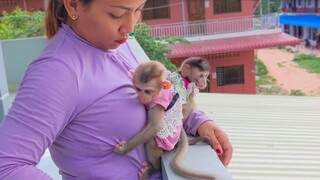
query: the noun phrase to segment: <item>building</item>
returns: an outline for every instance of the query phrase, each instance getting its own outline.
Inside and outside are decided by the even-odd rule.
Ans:
[[[308,40],[312,42],[312,43],[316,43],[320,44],[320,35],[319,37],[320,31],[320,0],[282,0],[282,14],[280,17],[280,22],[284,31],[289,34],[304,40]]]
[[[281,32],[281,30],[278,19],[278,15],[272,14],[266,16],[254,17],[253,14],[255,8],[259,6],[256,0],[155,0],[148,0],[142,14],[142,21],[152,27],[152,36],[162,36],[166,35],[184,37],[193,43],[191,45],[185,44],[177,44],[171,48],[173,53],[167,56],[175,65],[179,66],[184,59],[191,56],[203,56],[209,60],[211,67],[209,86],[206,92],[227,93],[235,93],[256,94],[255,75],[255,49],[279,46],[300,44],[300,40]]]
[[[16,8],[18,7],[22,9],[22,10],[31,11],[29,12],[38,11],[44,11],[45,9],[45,5],[47,1],[48,0],[1,0],[0,3],[0,15],[2,11],[10,12]]]

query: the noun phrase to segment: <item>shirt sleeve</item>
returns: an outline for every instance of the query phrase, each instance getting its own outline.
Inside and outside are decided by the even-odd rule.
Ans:
[[[9,111],[0,127],[0,179],[26,179],[39,180],[52,179],[36,167],[45,151],[53,142],[72,118],[74,112],[77,106],[78,96],[77,80],[74,71],[62,61],[43,59],[32,63],[28,68],[14,101]]]
[[[194,109],[190,114],[185,124],[184,123],[184,128],[187,134],[191,134],[195,136],[198,135],[197,132],[200,125],[206,121],[212,120],[202,111],[197,109]]]

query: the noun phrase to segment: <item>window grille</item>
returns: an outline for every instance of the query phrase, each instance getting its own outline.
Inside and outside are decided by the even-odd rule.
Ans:
[[[227,13],[234,12],[241,12],[241,0],[213,0],[214,15],[215,14]]]
[[[244,79],[244,65],[236,65],[232,66],[216,67],[217,81],[217,86],[222,86],[236,84],[244,84],[245,80]]]
[[[169,18],[170,16],[170,7],[169,0],[149,0],[147,1],[146,2],[144,8],[142,12],[142,19],[145,20],[156,19]]]

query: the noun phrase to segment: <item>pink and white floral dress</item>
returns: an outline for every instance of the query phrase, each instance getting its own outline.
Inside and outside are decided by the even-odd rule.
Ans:
[[[179,93],[175,93],[170,89],[169,89],[164,90],[163,88],[158,97],[157,97],[151,102],[146,106],[147,110],[151,109],[153,107],[158,104],[159,105],[163,106],[165,113],[161,130],[156,134],[155,140],[158,146],[159,147],[163,149],[168,151],[173,149],[179,139],[182,127],[182,120],[183,116],[182,111],[182,101],[178,94]]]

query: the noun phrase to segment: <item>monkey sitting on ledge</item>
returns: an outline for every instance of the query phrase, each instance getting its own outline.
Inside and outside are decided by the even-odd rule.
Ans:
[[[131,139],[128,141],[123,141],[116,145],[115,152],[121,154],[125,154],[139,145],[143,143],[147,143],[145,145],[148,163],[144,164],[140,172],[139,173],[140,179],[147,179],[148,176],[158,171],[161,165],[160,160],[163,150],[172,150],[175,146],[179,139],[180,140],[176,154],[187,151],[188,145],[188,140],[185,132],[182,126],[183,115],[182,112],[182,102],[179,94],[172,91],[170,87],[172,84],[165,80],[166,68],[160,63],[156,61],[149,61],[140,65],[133,74],[133,84],[137,91],[139,101],[143,104],[145,104],[148,111],[148,123],[146,127]],[[204,179],[214,179],[214,175],[208,175],[201,172],[197,172],[183,167],[182,162],[185,155],[177,155],[172,161],[180,161],[171,163],[177,166],[172,169],[181,175],[189,178]],[[191,143],[195,143],[199,141],[208,141],[208,137],[199,137]]]

